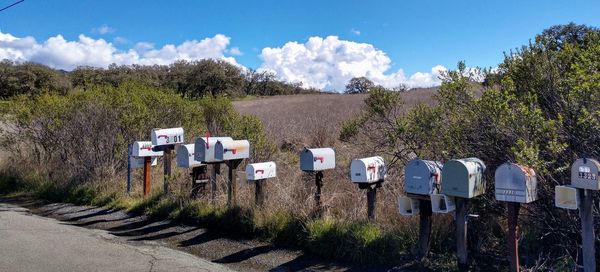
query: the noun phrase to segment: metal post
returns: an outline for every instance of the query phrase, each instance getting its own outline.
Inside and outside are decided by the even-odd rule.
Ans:
[[[417,246],[417,258],[420,260],[427,256],[430,246],[431,227],[432,223],[431,224],[432,209],[430,200],[426,200],[420,199],[419,202],[420,217],[419,232],[419,238]]]
[[[264,199],[265,197],[264,192],[266,179],[255,180],[255,205],[258,207],[262,207],[264,203]]]
[[[165,195],[169,194],[169,184],[171,176],[172,164],[172,154],[173,146],[166,146],[164,152],[164,159],[163,164],[164,162],[164,193]]]
[[[143,193],[144,197],[147,197],[151,192],[151,173],[152,157],[144,157],[144,166],[143,187]]]
[[[587,189],[578,189],[578,193],[580,194],[581,205],[579,211],[581,220],[582,232],[582,244],[583,262],[584,272],[592,272],[596,271],[595,247],[594,246],[595,238],[593,222],[593,212],[592,208],[593,204],[593,198],[592,191]]]
[[[457,255],[457,259],[458,267],[459,271],[468,271],[468,260],[467,237],[467,225],[466,220],[468,207],[467,206],[467,200],[463,198],[457,197],[456,200],[456,237]]]
[[[520,203],[511,202],[507,202],[507,208],[508,230],[507,240],[508,246],[508,253],[510,268],[510,272],[516,272],[520,271],[519,259],[518,248],[518,219],[520,207]]]
[[[131,158],[132,148],[132,144],[129,144],[128,147],[127,166],[127,194],[130,194],[131,190]]]
[[[376,196],[376,187],[372,184],[367,190],[367,210],[368,220],[372,222],[376,221],[375,220],[375,216]]]
[[[316,212],[318,216],[321,216],[323,210],[321,200],[321,189],[323,185],[323,175],[322,171],[318,171],[315,176],[315,180],[316,190],[314,198],[315,198],[315,204]]]

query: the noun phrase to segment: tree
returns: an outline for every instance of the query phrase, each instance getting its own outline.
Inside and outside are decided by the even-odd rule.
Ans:
[[[348,83],[345,87],[345,93],[349,94],[366,93],[370,91],[375,85],[373,82],[365,77],[353,77]]]

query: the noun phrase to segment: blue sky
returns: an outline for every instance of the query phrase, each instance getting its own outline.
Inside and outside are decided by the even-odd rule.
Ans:
[[[298,81],[324,88],[338,88],[349,76],[362,75],[370,76],[385,85],[407,82],[417,73],[414,83],[424,85],[437,83],[432,78],[441,67],[454,68],[458,60],[465,60],[468,66],[494,67],[502,60],[503,52],[525,44],[537,34],[549,26],[571,22],[600,26],[600,1],[336,1],[65,1],[28,0],[0,13],[0,32],[10,36],[3,39],[14,44],[0,43],[0,49],[19,48],[12,39],[34,38],[27,45],[42,48],[49,38],[61,35],[65,43],[82,42],[80,34],[91,39],[87,44],[102,40],[111,46],[112,54],[125,53],[134,48],[139,56],[133,60],[122,60],[127,56],[119,56],[97,62],[77,59],[66,50],[62,56],[55,47],[48,46],[45,53],[0,53],[0,57],[41,62],[57,68],[71,69],[79,64],[105,66],[105,61],[116,60],[120,64],[163,62],[179,58],[222,58],[248,68],[268,70],[289,81]],[[179,47],[174,55],[157,60],[144,55],[146,51],[159,50],[170,43],[176,47],[187,41],[198,41],[188,46],[198,48],[195,54],[181,53]],[[0,5],[5,6],[15,1],[0,0]],[[83,49],[84,54],[94,54],[93,49]],[[309,37],[321,38],[309,44]],[[264,48],[278,49],[265,54]],[[198,43],[206,38],[212,39],[202,45]],[[312,67],[303,72],[300,67]],[[297,56],[300,60],[291,58],[287,55]],[[340,67],[339,63],[350,63]],[[219,39],[210,44],[220,34]]]

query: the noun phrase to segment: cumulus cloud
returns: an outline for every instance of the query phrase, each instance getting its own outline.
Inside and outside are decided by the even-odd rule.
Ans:
[[[382,51],[370,44],[341,40],[336,36],[329,36],[325,38],[319,37],[310,37],[306,43],[289,42],[280,47],[271,48],[267,47],[262,50],[261,56],[264,62],[259,70],[272,72],[281,79],[293,82],[300,82],[306,87],[312,87],[329,90],[343,91],[346,83],[352,78],[364,76],[376,83],[386,87],[391,88],[403,85],[410,87],[428,87],[440,84],[439,74],[447,69],[440,65],[435,66],[428,72],[419,72],[407,77],[402,69],[394,72],[389,71],[392,63],[389,57]]]
[[[224,55],[229,51],[230,38],[219,33],[213,37],[200,40],[186,41],[178,45],[168,44],[156,49],[152,43],[137,43],[134,48],[125,51],[119,50],[111,43],[103,39],[94,39],[80,34],[78,39],[70,41],[65,39],[62,35],[53,36],[40,44],[32,37],[19,38],[7,33],[0,33],[0,59],[7,59],[19,62],[30,61],[44,64],[57,69],[71,70],[79,66],[106,67],[113,63],[123,65],[140,64],[144,65],[161,64],[170,64],[177,60],[222,59],[238,66],[234,57]]]
[[[115,32],[115,29],[108,26],[108,25],[105,24],[99,27],[94,29],[97,32],[102,35]]]
[[[360,30],[358,30],[353,28],[349,31],[352,33],[358,36],[362,35],[361,34]]]
[[[238,56],[243,55],[243,53],[238,47],[234,47],[230,49],[229,52],[232,55]]]

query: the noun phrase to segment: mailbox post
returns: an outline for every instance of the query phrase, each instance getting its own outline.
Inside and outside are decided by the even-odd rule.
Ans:
[[[216,198],[217,188],[216,180],[219,173],[220,175],[220,167],[223,162],[222,160],[217,160],[215,157],[215,147],[218,141],[233,141],[233,139],[229,137],[210,137],[207,132],[207,137],[200,137],[195,140],[195,148],[194,156],[196,161],[200,161],[208,165],[212,165],[210,181],[211,189],[211,197],[213,204]]]
[[[232,207],[237,205],[237,168],[245,158],[249,158],[250,150],[250,145],[248,140],[236,140],[232,141],[218,141],[215,148],[215,159],[225,161],[228,168],[228,182],[227,186],[228,198],[228,206]]]
[[[265,187],[266,179],[276,177],[276,166],[275,162],[265,162],[261,163],[248,164],[246,167],[246,178],[250,181],[254,181],[255,185],[255,205],[260,208],[264,204],[265,196]]]
[[[451,160],[445,163],[442,169],[442,194],[449,196],[455,197],[456,209],[456,228],[457,258],[459,270],[464,271],[468,270],[467,227],[468,207],[468,199],[478,196],[484,193],[485,189],[485,181],[483,178],[483,173],[485,170],[485,164],[479,158],[467,158],[463,159]]]
[[[404,203],[412,205],[410,206],[411,213],[404,212],[408,207],[399,203],[401,214],[411,215],[419,212],[419,237],[416,248],[416,253],[417,259],[421,260],[428,254],[430,246],[432,206],[432,194],[439,195],[441,176],[441,162],[415,159],[408,162],[404,170],[404,191],[410,200]],[[416,212],[414,206],[419,207]],[[445,210],[450,210],[445,205]]]
[[[156,149],[164,152],[164,158],[163,162],[164,170],[164,194],[169,194],[169,184],[171,176],[172,170],[172,152],[177,144],[184,144],[184,132],[183,128],[179,127],[180,128],[156,129],[151,130],[151,136],[152,144],[156,146]]]
[[[376,195],[376,189],[382,186],[387,172],[386,166],[383,158],[378,156],[372,157],[352,160],[350,167],[350,171],[351,181],[359,186],[359,189],[367,189],[367,216],[370,221],[375,221]]]
[[[498,201],[505,201],[507,206],[508,236],[507,234],[508,257],[511,271],[516,272],[520,271],[518,251],[518,221],[519,211],[521,203],[530,203],[538,199],[537,178],[535,171],[530,168],[507,162],[498,167],[495,173],[495,196]]]
[[[157,157],[163,156],[163,151],[155,151],[155,147],[151,141],[135,141],[132,146],[130,162],[133,168],[139,168],[143,167],[144,171],[143,178],[143,194],[145,198],[150,194],[151,190],[151,166],[156,165],[157,163]]]
[[[593,213],[592,209],[593,203],[593,191],[600,191],[600,164],[597,160],[588,158],[580,158],[574,162],[571,168],[571,186],[557,186],[555,189],[555,205],[561,208],[574,209],[579,208],[579,214],[581,219],[582,233],[582,242],[583,264],[581,264],[586,272],[591,271],[596,271],[595,247],[594,244],[595,238],[593,222]]]
[[[208,181],[206,174],[207,174],[207,166],[200,161],[195,160],[194,151],[195,153],[195,144],[187,144],[185,145],[180,145],[177,150],[177,157],[176,161],[178,167],[183,168],[191,168],[192,172],[190,173],[191,177],[191,192],[190,194],[191,198],[196,198],[199,193],[203,193],[205,188]]]
[[[314,198],[315,200],[315,208],[317,216],[321,216],[323,212],[323,209],[321,201],[321,189],[323,185],[323,178],[324,176],[322,171],[335,168],[335,151],[331,148],[313,148],[315,149],[304,148],[300,155],[300,169],[305,172],[315,172],[315,180],[316,190]]]

